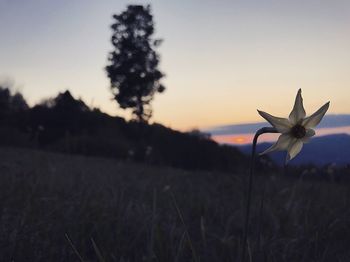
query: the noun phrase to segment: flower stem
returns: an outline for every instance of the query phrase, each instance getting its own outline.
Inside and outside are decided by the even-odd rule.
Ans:
[[[259,136],[266,133],[278,133],[278,131],[273,127],[263,127],[256,132],[253,140],[251,156],[250,170],[248,182],[248,186],[247,199],[246,206],[244,231],[242,247],[242,261],[245,262],[246,260],[246,250],[248,234],[249,226],[250,209],[253,181],[254,170],[255,166],[256,154],[256,147],[257,141]]]

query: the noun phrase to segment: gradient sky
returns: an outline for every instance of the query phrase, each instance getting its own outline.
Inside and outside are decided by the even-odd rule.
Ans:
[[[10,77],[31,104],[69,88],[76,97],[82,97],[88,105],[98,106],[109,114],[127,116],[111,99],[108,80],[103,69],[107,62],[107,53],[112,50],[110,42],[112,14],[121,12],[128,4],[151,3],[156,25],[156,36],[165,39],[159,50],[162,58],[161,69],[167,75],[163,82],[167,88],[166,93],[155,96],[153,120],[174,128],[183,129],[260,121],[256,107],[276,115],[285,116],[289,114],[298,88],[302,88],[306,113],[311,113],[327,101],[331,100],[330,113],[350,113],[350,0],[306,1],[295,0],[239,1],[226,0],[216,1],[141,1],[137,2],[114,0],[103,1],[89,0],[0,0],[0,79]]]

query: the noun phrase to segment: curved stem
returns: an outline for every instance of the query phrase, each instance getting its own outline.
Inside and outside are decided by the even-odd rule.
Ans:
[[[253,179],[254,171],[256,156],[256,147],[257,141],[259,136],[265,133],[278,133],[278,131],[273,127],[264,127],[260,129],[256,132],[256,133],[253,140],[251,156],[250,169],[248,184],[247,201],[246,205],[245,220],[244,231],[242,247],[242,261],[245,262],[246,260],[246,250],[248,233],[249,225],[250,210],[251,200],[252,191]]]

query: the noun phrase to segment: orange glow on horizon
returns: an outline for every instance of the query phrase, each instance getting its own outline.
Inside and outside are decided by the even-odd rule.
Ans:
[[[250,143],[250,142],[252,139],[252,135],[250,134],[239,134],[235,135],[217,135],[212,137],[214,141],[224,144],[236,144],[241,145]]]
[[[235,139],[234,137],[234,142],[241,144],[243,144],[247,142],[245,137],[236,137]]]

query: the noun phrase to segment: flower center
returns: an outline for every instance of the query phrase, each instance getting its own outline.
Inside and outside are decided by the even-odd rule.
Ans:
[[[292,137],[293,135],[294,137],[299,139],[305,137],[306,133],[306,130],[302,125],[298,124],[294,126],[293,126],[291,130]]]

